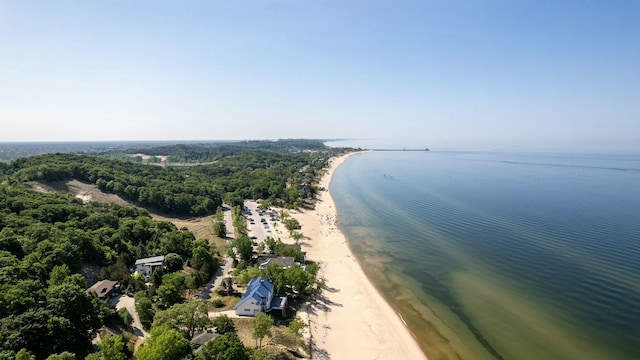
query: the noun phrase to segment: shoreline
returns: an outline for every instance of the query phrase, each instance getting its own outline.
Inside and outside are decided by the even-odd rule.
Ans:
[[[351,358],[374,359],[428,359],[402,316],[386,300],[369,279],[354,255],[345,236],[337,227],[337,212],[329,187],[334,171],[350,156],[361,153],[355,152],[332,158],[331,164],[318,185],[325,190],[319,194],[315,209],[302,211],[292,211],[291,215],[300,222],[305,239],[300,243],[308,258],[320,263],[321,267],[319,275],[324,279],[326,284],[321,295],[301,312],[301,317],[308,322],[312,344],[312,359],[336,359]]]

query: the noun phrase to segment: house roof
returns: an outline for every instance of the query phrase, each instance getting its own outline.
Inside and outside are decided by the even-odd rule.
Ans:
[[[273,293],[273,286],[271,282],[264,276],[260,276],[253,279],[247,284],[247,291],[244,293],[246,294],[250,292],[269,293]]]
[[[203,345],[219,336],[219,335],[214,333],[208,332],[203,332],[196,335],[192,338],[191,343],[197,345]]]
[[[286,296],[282,297],[274,297],[272,300],[270,308],[273,309],[281,309],[285,308],[287,304],[287,300],[288,300]]]
[[[136,260],[135,265],[149,265],[153,266],[157,265],[161,265],[164,260],[164,256],[157,256],[153,257],[150,257]]]
[[[290,248],[301,251],[302,248],[301,245],[297,244],[285,244],[283,245],[287,248]]]
[[[256,301],[260,302],[266,299],[269,299],[273,292],[273,286],[266,277],[261,276],[251,280],[247,285],[247,288],[241,299],[236,306],[236,309],[247,300],[250,298],[254,298]],[[265,304],[267,308],[270,307],[270,304]]]
[[[270,264],[274,263],[287,268],[293,266],[295,262],[295,258],[291,257],[269,256],[264,256],[259,259],[260,264],[259,267],[262,268],[267,266]]]
[[[104,298],[108,296],[118,284],[118,281],[103,280],[96,282],[96,283],[86,290],[88,293],[93,291],[97,294],[99,298]]]

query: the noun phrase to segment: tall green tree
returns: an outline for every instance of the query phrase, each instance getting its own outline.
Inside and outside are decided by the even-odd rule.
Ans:
[[[157,290],[157,294],[161,304],[166,307],[169,307],[181,301],[182,299],[182,291],[186,288],[185,277],[180,273],[177,272],[163,275],[162,280],[162,285],[159,286]]]
[[[227,230],[226,229],[226,225],[224,219],[224,215],[223,211],[221,207],[219,207],[215,215],[214,216],[213,221],[214,235],[219,236],[217,237],[225,238]]]
[[[53,354],[47,357],[46,360],[77,360],[76,354],[66,351],[58,354]]]
[[[165,324],[158,327],[154,327],[151,331],[150,336],[140,348],[136,354],[137,360],[181,360],[191,352],[188,342],[179,331],[173,328],[169,324]]]
[[[103,337],[101,341],[98,345],[99,351],[96,353],[89,354],[84,360],[126,360],[128,357],[125,345],[125,341],[122,336],[113,336],[108,334]]]
[[[249,350],[245,347],[236,334],[232,332],[228,332],[207,343],[199,355],[199,359],[204,360],[250,360]]]
[[[73,282],[73,276],[69,276],[63,284],[48,287],[46,297],[47,307],[60,321],[54,321],[56,330],[54,334],[58,337],[57,346],[61,349],[67,349],[74,353],[83,355],[89,352],[91,339],[97,330],[102,326],[102,318],[104,311],[102,302],[93,294],[87,294],[84,288]]]
[[[223,314],[214,318],[212,321],[212,325],[216,328],[217,333],[222,335],[230,332],[235,333],[236,333],[236,331],[235,326],[233,322],[228,316]]]
[[[253,254],[252,243],[249,237],[245,235],[233,240],[233,245],[237,252],[240,259],[245,262],[250,260]]]
[[[264,313],[260,312],[255,317],[252,322],[252,336],[256,341],[256,347],[260,348],[264,337],[271,334],[271,328],[275,322],[272,317]]]
[[[183,266],[183,260],[181,256],[175,253],[167,253],[169,254],[165,255],[164,262],[165,271],[168,273],[182,270]]]
[[[303,320],[298,317],[297,317],[292,321],[290,322],[288,328],[290,333],[294,336],[294,342],[297,346],[298,339],[301,335],[302,330],[307,327],[307,325]]]
[[[145,329],[149,329],[151,326],[154,319],[153,304],[151,300],[142,292],[135,293],[135,307],[142,325]]]
[[[157,313],[154,318],[154,327],[160,326],[167,323],[175,325],[178,329],[183,329],[184,335],[189,339],[193,338],[196,331],[204,329],[212,324],[208,316],[208,307],[206,302],[199,300],[193,299],[185,303],[173,305],[171,308]]]
[[[25,349],[21,349],[17,354],[16,353],[15,360],[36,360],[36,357]]]

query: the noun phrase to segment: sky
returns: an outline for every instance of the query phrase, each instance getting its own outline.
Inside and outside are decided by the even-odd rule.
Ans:
[[[449,148],[488,147],[588,147],[640,151],[640,1],[626,1],[430,1],[374,0],[170,1],[156,0],[66,1],[0,1],[0,141],[209,140],[275,139],[280,138],[347,138],[423,142],[425,146]]]

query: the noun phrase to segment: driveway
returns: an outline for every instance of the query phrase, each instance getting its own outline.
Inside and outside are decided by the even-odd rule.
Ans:
[[[139,338],[143,338],[149,335],[143,328],[141,323],[137,312],[135,306],[135,298],[125,295],[121,295],[120,297],[116,299],[116,303],[115,305],[116,309],[126,308],[133,318],[133,322],[132,325],[133,331]]]
[[[230,272],[232,268],[233,258],[227,257],[221,260],[219,268],[210,280],[208,284],[204,288],[197,298],[201,300],[207,300],[210,298],[211,294],[215,288],[221,285],[222,281]]]

